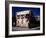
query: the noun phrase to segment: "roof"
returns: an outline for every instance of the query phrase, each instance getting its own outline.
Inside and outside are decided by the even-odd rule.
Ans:
[[[29,14],[31,10],[26,10],[17,12],[16,11],[17,15]]]

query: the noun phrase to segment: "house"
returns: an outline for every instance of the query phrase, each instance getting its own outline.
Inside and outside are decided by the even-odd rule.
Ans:
[[[20,27],[24,27],[28,28],[29,20],[30,17],[31,19],[30,15],[31,17],[31,10],[23,10],[25,11],[16,12],[16,26]]]

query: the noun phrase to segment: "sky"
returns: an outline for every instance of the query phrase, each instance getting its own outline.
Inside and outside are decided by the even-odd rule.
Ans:
[[[12,7],[12,16],[16,16],[16,12],[24,11],[27,10],[31,10],[33,15],[36,16],[40,16],[40,8],[36,8],[24,7]]]

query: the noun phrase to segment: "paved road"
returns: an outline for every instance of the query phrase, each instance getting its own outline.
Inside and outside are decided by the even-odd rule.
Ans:
[[[40,27],[30,28],[32,29],[27,28],[17,27],[13,27],[12,30],[15,31],[21,31],[32,30],[36,30],[40,29]]]

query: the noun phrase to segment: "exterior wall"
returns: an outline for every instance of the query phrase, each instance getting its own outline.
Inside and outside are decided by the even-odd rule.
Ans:
[[[16,17],[17,22],[16,20],[16,26],[23,27],[28,27],[29,20],[26,18],[26,14],[29,14],[30,11],[24,11],[20,12],[17,12]],[[26,12],[28,13],[25,13]],[[27,20],[28,20],[28,21],[27,22]]]

